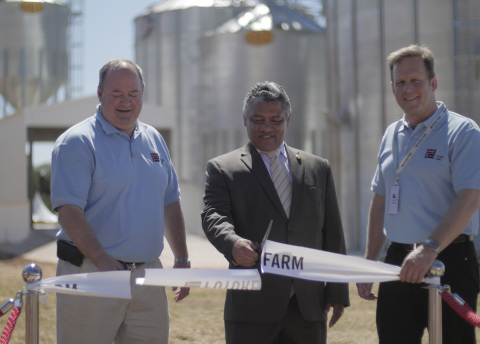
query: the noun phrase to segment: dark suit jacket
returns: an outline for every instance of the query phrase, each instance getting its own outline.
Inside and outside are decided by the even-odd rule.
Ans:
[[[344,237],[330,165],[327,160],[286,146],[292,174],[292,200],[290,217],[287,218],[270,176],[258,151],[250,143],[243,147],[211,160],[207,163],[207,175],[204,199],[205,206],[202,215],[203,228],[209,240],[230,261],[230,268],[235,268],[232,256],[232,249],[236,239],[245,238],[260,243],[272,218],[273,224],[269,239],[274,241],[345,254]],[[285,316],[289,301],[292,279],[276,275],[266,274],[262,276],[262,291],[227,291],[225,306],[225,320],[254,322],[265,321],[278,321]],[[348,284],[326,283],[295,279],[294,284],[300,309],[305,319],[309,321],[325,320],[324,304],[329,302],[349,305]]]

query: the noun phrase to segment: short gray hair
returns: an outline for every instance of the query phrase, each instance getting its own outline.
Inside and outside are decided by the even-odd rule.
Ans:
[[[247,93],[244,100],[243,113],[246,115],[251,111],[253,106],[259,101],[268,102],[280,101],[285,112],[287,117],[291,112],[291,104],[288,96],[286,92],[283,87],[276,83],[267,81],[256,83]]]
[[[145,85],[143,74],[143,72],[139,65],[129,60],[123,59],[115,59],[108,62],[100,69],[99,76],[99,83],[98,87],[102,92],[103,90],[104,84],[106,76],[109,71],[118,69],[122,68],[125,63],[130,65],[134,67],[138,74],[141,82],[142,87],[142,91],[144,89]]]

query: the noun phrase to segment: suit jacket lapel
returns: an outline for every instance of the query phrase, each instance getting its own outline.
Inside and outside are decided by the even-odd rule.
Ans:
[[[274,204],[281,212],[286,219],[286,215],[277,193],[275,187],[262,158],[258,152],[252,144],[248,143],[244,148],[241,153],[241,159],[246,166],[259,181],[263,188],[265,192]]]

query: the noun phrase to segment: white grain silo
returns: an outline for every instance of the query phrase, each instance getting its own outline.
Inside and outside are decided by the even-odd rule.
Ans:
[[[243,99],[248,89],[259,81],[274,81],[285,87],[292,104],[292,116],[286,137],[286,143],[323,156],[320,131],[326,130],[325,119],[327,110],[326,85],[326,43],[325,30],[312,20],[286,5],[279,5],[270,1],[265,1],[241,13],[206,35],[202,42],[202,53],[203,59],[200,115],[203,121],[199,130],[202,130],[205,144],[204,160],[215,155],[234,149],[246,143],[248,139],[243,123],[242,112]]]
[[[145,98],[146,102],[154,102],[175,114],[177,119],[177,132],[173,134],[173,153],[177,168],[182,178],[203,184],[206,161],[216,155],[233,149],[247,142],[242,116],[243,99],[248,89],[258,81],[271,80],[283,85],[292,99],[294,115],[287,139],[290,144],[320,154],[319,126],[326,111],[326,86],[325,31],[312,20],[284,4],[279,6],[277,1],[218,1],[213,0],[195,1],[167,0],[150,7],[147,12],[136,18],[136,61],[144,69],[147,83]]]
[[[53,0],[31,1],[0,0],[0,92],[6,102],[16,109],[43,103],[56,94],[60,87],[64,86],[67,82],[68,66],[67,43],[68,9],[62,2]]]
[[[143,68],[146,78],[145,101],[161,106],[176,117],[176,132],[172,133],[173,139],[170,145],[178,174],[184,179],[203,178],[203,173],[198,170],[198,162],[196,151],[200,145],[199,138],[197,134],[198,114],[198,106],[200,94],[202,57],[201,52],[201,39],[207,31],[215,28],[242,11],[246,3],[256,3],[256,1],[180,0],[166,0],[150,7],[148,11],[135,19],[136,29],[136,62]]]

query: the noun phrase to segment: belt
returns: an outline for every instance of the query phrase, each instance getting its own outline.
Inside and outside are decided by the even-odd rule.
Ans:
[[[123,266],[125,270],[131,271],[135,271],[137,267],[141,266],[142,265],[146,263],[142,262],[126,262],[119,260],[118,260]]]
[[[67,242],[62,240],[57,240],[57,257],[74,265],[79,267],[82,266],[85,257],[76,246]],[[125,270],[133,271],[139,266],[146,263],[144,262],[126,262],[118,260],[123,266]]]
[[[391,247],[392,247],[406,251],[412,251],[418,246],[422,244],[423,243],[417,243],[409,244],[405,243],[391,242]],[[468,235],[464,234],[461,234],[451,242],[449,246],[452,245],[459,244],[471,241],[473,241],[473,236]]]

